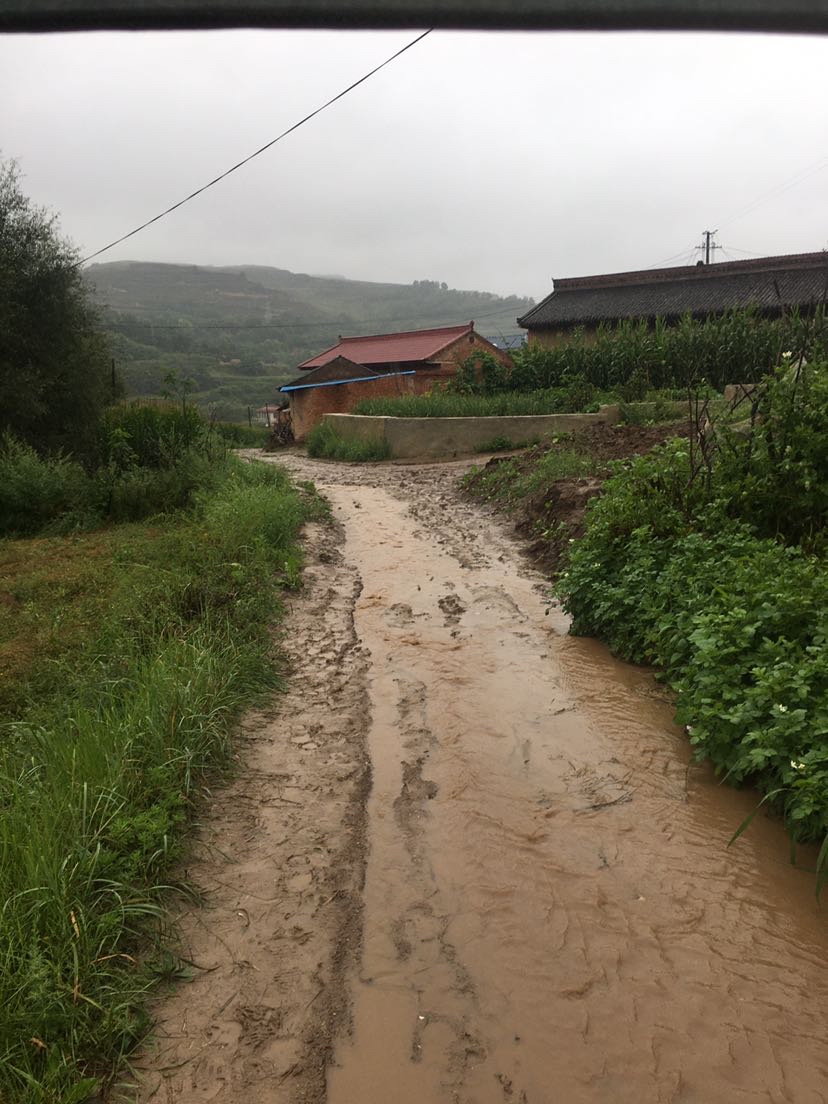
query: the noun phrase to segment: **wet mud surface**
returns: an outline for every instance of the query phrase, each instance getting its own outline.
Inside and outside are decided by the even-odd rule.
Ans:
[[[298,668],[289,693],[250,734],[239,780],[221,797],[203,833],[234,860],[206,856],[205,911],[189,925],[194,960],[210,967],[164,1005],[149,1100],[325,1101],[329,1104],[711,1104],[823,1104],[828,1098],[826,928],[808,871],[792,867],[781,825],[761,815],[732,849],[726,843],[756,798],[718,785],[705,768],[691,764],[686,736],[672,725],[672,707],[648,672],[616,662],[597,642],[566,636],[566,622],[503,524],[454,490],[463,465],[363,466],[318,462],[290,453],[283,460],[300,479],[312,478],[334,506],[333,544],[317,554],[287,642]],[[296,804],[268,806],[262,795],[285,796]],[[232,796],[239,786],[253,798],[253,810]]]

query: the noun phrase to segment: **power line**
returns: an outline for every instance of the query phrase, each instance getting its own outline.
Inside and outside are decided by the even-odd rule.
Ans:
[[[756,258],[765,256],[765,254],[738,248],[730,245],[720,247],[725,251],[742,254],[751,257],[756,257]]]
[[[644,270],[648,270],[661,267],[671,261],[694,256],[697,247],[693,246],[687,246],[685,249],[678,253],[674,254],[649,266]]]
[[[719,226],[727,225],[753,211],[767,201],[780,195],[803,182],[810,177],[824,170],[828,165],[828,157],[824,157],[800,170],[791,177],[781,182],[738,209],[724,220]]]
[[[429,28],[377,66],[273,139],[219,175],[144,223],[77,262],[77,268],[154,224],[218,183],[263,153],[337,102],[424,39],[433,29]]]

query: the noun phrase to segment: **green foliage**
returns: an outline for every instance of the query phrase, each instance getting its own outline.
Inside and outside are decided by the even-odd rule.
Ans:
[[[259,425],[252,425],[228,422],[213,422],[212,426],[213,430],[230,448],[262,448],[268,440],[269,432],[266,427]]]
[[[358,462],[382,461],[390,457],[390,448],[385,440],[345,438],[336,432],[335,428],[325,421],[321,421],[308,433],[305,442],[308,454],[312,457]]]
[[[194,407],[170,407],[132,403],[110,407],[98,421],[96,437],[89,440],[90,472],[59,454],[42,458],[30,447],[7,435],[0,444],[0,508],[0,535],[84,529],[108,521],[132,520],[189,506],[198,490],[214,485],[222,477],[227,447],[223,436],[213,431]]]
[[[612,391],[625,403],[641,401],[652,389],[685,389],[704,381],[720,390],[728,383],[756,381],[773,368],[783,350],[802,350],[815,357],[825,353],[828,336],[823,309],[818,310],[814,319],[807,319],[794,312],[779,319],[767,319],[753,309],[742,309],[698,321],[687,314],[673,326],[658,318],[653,326],[644,321],[626,321],[613,325],[600,324],[595,332],[573,331],[566,341],[550,349],[532,342],[512,353],[513,366],[510,373],[478,372],[471,363],[462,373],[457,385],[468,392],[487,394],[502,390],[525,392],[576,385],[588,386],[602,392]]]
[[[751,419],[735,426],[720,418],[696,442],[676,441],[616,468],[601,497],[590,504],[586,534],[576,545],[558,586],[575,632],[598,635],[626,659],[658,665],[679,694],[678,719],[687,726],[697,752],[730,781],[754,783],[782,812],[794,840],[819,839],[828,834],[828,573],[823,559],[808,553],[824,549],[828,512],[828,436],[824,420],[828,390],[828,367],[819,364],[782,369],[764,380],[751,399]]]
[[[76,250],[58,236],[56,217],[32,205],[21,189],[18,170],[13,162],[0,163],[0,399],[0,432],[9,432],[41,451],[62,450],[78,455],[85,454],[99,413],[113,397],[109,352],[80,272]]]
[[[573,615],[573,632],[601,636],[615,652],[633,661],[658,665],[679,694],[678,721],[687,725],[698,756],[710,759],[717,771],[733,782],[751,781],[765,793],[774,791],[795,840],[821,838],[828,830],[828,575],[822,563],[772,541],[756,538],[743,526],[733,522],[711,535],[695,532],[659,536],[648,523],[612,540],[605,513],[612,513],[621,474],[595,504],[587,533],[571,554],[569,571],[559,584],[565,607]]]
[[[572,447],[563,447],[558,449],[546,449],[530,464],[523,463],[523,458],[504,459],[483,468],[473,468],[461,481],[462,486],[478,499],[505,504],[516,503],[532,497],[558,479],[575,478],[593,474],[600,466],[596,460],[583,450]]]
[[[121,1059],[140,1040],[148,1024],[142,1005],[165,952],[165,874],[180,853],[182,831],[197,802],[204,774],[228,761],[230,727],[242,706],[276,681],[270,657],[269,619],[279,609],[276,584],[294,585],[300,561],[295,541],[299,525],[316,504],[292,488],[286,474],[273,466],[228,463],[220,485],[199,497],[194,512],[145,527],[131,525],[86,537],[7,549],[17,567],[13,592],[27,597],[16,616],[0,623],[4,631],[18,634],[16,655],[28,631],[46,647],[29,647],[29,667],[17,681],[0,737],[0,893],[3,937],[0,952],[0,1098],[9,1102],[85,1101],[90,1094],[105,1095]]]
[[[28,445],[7,433],[0,440],[0,537],[9,533],[28,534],[37,532],[59,516],[82,511],[92,496],[91,481],[80,464],[60,454],[45,458]]]
[[[527,393],[501,392],[486,394],[470,394],[451,388],[443,390],[436,389],[428,394],[363,400],[356,405],[354,413],[366,415],[401,417],[477,417],[539,415],[583,411],[587,405],[597,408],[599,396],[592,389],[580,386],[535,391]]]
[[[275,399],[277,387],[295,375],[295,366],[311,355],[337,342],[339,333],[379,333],[455,324],[474,317],[481,333],[511,332],[515,327],[515,318],[533,306],[533,300],[516,296],[500,297],[485,292],[453,290],[437,281],[419,281],[406,285],[349,280],[339,277],[311,276],[265,266],[222,268],[127,262],[92,264],[85,273],[102,308],[130,394],[160,397],[163,377],[172,371],[195,381],[189,399],[222,419],[241,420],[248,409]]]
[[[711,493],[723,501],[730,515],[746,520],[758,535],[778,536],[789,543],[800,543],[812,548],[824,543],[824,535],[828,526],[828,429],[825,422],[828,409],[828,360],[809,365],[799,363],[768,376],[751,396],[742,423],[714,422],[713,455],[709,463]]]

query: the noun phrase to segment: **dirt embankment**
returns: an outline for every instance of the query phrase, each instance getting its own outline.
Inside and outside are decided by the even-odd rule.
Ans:
[[[600,467],[610,461],[621,460],[643,453],[671,438],[688,436],[689,428],[687,421],[650,426],[598,424],[552,444],[545,443],[509,457],[493,457],[470,483],[472,494],[486,473],[508,461],[519,475],[531,471],[545,453],[575,449],[592,456],[600,469],[593,475],[553,480],[527,498],[495,500],[494,506],[513,520],[517,531],[528,543],[528,551],[534,563],[550,575],[554,575],[563,568],[570,540],[583,536],[587,503],[600,494],[606,478]]]

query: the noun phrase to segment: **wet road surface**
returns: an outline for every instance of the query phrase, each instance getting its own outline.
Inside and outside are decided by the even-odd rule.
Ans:
[[[598,642],[567,636],[567,622],[501,522],[459,496],[455,484],[464,464],[409,466],[327,464],[291,454],[281,458],[299,479],[312,479],[332,504],[336,527],[314,545],[305,592],[294,601],[285,644],[296,674],[286,699],[274,705],[206,836],[207,860],[190,871],[208,906],[184,925],[194,961],[209,965],[160,1012],[160,1056],[144,1063],[154,1074],[142,1099],[187,1104],[234,1099],[253,1104],[824,1104],[828,1101],[826,926],[808,871],[792,867],[782,825],[762,814],[730,850],[726,843],[757,798],[719,785],[705,767],[691,764],[687,736],[672,724],[672,706],[648,672],[615,661]]]

